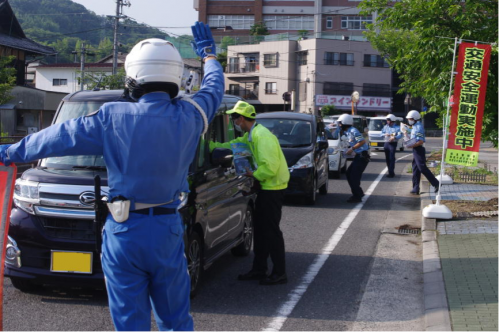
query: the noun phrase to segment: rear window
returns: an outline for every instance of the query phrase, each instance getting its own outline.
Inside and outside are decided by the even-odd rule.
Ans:
[[[293,147],[308,146],[312,144],[312,131],[313,129],[312,122],[300,120],[282,119],[258,119],[257,122],[266,127],[278,138],[281,147]]]

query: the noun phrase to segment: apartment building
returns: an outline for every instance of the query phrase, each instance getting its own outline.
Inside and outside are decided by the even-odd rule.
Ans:
[[[199,20],[209,24],[216,41],[220,45],[224,37],[229,37],[227,60],[227,67],[225,72],[227,93],[241,96],[256,106],[257,110],[264,111],[291,110],[302,112],[317,113],[323,105],[333,105],[340,110],[351,111],[352,105],[350,97],[354,91],[359,92],[361,99],[354,106],[355,112],[369,116],[382,115],[392,112],[393,99],[398,97],[392,83],[392,71],[384,60],[365,38],[362,34],[367,24],[372,22],[373,16],[360,16],[359,1],[355,0],[218,0],[194,0],[194,7],[199,13]],[[250,26],[264,22],[270,34],[256,40],[250,36]],[[283,96],[284,92],[293,95],[293,100],[284,105]]]
[[[349,41],[314,38],[296,41],[264,41],[259,44],[228,46],[226,75],[226,93],[238,95],[246,99],[260,111],[292,110],[304,113],[317,113],[323,105],[334,105],[336,109],[350,112],[352,107],[351,96],[354,91],[360,92],[360,100],[353,105],[356,113],[370,116],[383,115],[392,112],[392,72],[383,58],[378,55],[368,42],[360,41]],[[287,92],[293,97],[286,107],[283,97]]]
[[[199,13],[199,20],[209,24],[213,29],[213,34],[218,42],[222,36],[249,36],[250,27],[256,23],[264,22],[268,29],[270,34],[288,33],[292,35],[305,32],[311,38],[322,38],[341,39],[346,38],[363,39],[362,32],[367,24],[372,22],[373,16],[360,16],[360,11],[357,7],[361,0],[194,0],[194,7]]]

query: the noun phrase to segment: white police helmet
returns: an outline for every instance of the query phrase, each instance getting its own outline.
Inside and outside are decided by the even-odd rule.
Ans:
[[[386,120],[388,120],[394,122],[396,121],[396,117],[392,114],[390,114],[386,116]]]
[[[338,119],[337,121],[342,123],[342,125],[353,125],[353,117],[351,115],[347,114],[342,114]]]
[[[180,54],[173,44],[168,41],[156,38],[152,38],[141,41],[134,46],[126,58],[125,65],[125,70],[128,78],[135,80],[135,84],[141,86],[152,83],[160,84],[165,83],[174,89],[176,85],[176,92],[169,94],[177,96],[183,74],[184,65]]]
[[[415,120],[420,120],[421,118],[420,114],[419,112],[415,110],[411,110],[407,115],[406,117],[407,119],[411,118]]]

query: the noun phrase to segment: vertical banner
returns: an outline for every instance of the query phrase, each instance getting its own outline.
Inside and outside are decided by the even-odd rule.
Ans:
[[[0,230],[0,248],[1,252],[0,279],[0,330],[3,330],[3,295],[4,271],[5,257],[10,216],[12,205],[12,201],[17,171],[16,167],[13,163],[8,167],[1,163],[0,164]]]
[[[457,65],[457,72],[455,84],[449,135],[445,161],[446,163],[451,164],[469,166],[476,166],[478,161],[478,156],[482,130],[482,124],[487,84],[488,72],[491,49],[491,45],[485,44],[465,43],[461,43],[459,47],[459,55]]]

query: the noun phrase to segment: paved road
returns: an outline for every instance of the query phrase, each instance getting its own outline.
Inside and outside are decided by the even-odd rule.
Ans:
[[[365,191],[372,189],[366,203],[359,205],[345,203],[351,193],[343,174],[341,180],[330,180],[328,195],[318,197],[318,203],[313,207],[302,205],[295,201],[288,201],[283,211],[282,226],[286,243],[289,284],[270,287],[260,286],[255,282],[238,282],[236,276],[250,268],[251,257],[237,258],[227,254],[214,264],[204,275],[205,280],[199,295],[191,302],[196,330],[345,330],[360,329],[393,330],[396,323],[408,330],[421,330],[423,306],[422,299],[406,305],[401,301],[394,306],[393,300],[408,290],[415,294],[422,294],[420,245],[416,235],[388,241],[381,235],[389,223],[392,228],[409,222],[408,214],[414,207],[411,198],[394,196],[406,194],[408,174],[391,179],[384,178],[378,182],[380,173],[385,168],[384,157],[379,150],[365,172],[362,185]],[[100,291],[70,290],[51,287],[28,295],[18,292],[6,279],[4,294],[4,329],[9,330],[112,330],[105,292]],[[404,157],[397,163],[396,170],[399,175],[412,159],[409,152],[397,152],[397,158]],[[431,139],[426,150],[442,143],[437,139]],[[414,215],[420,220],[420,212],[416,211]],[[402,255],[406,251],[410,257]],[[381,280],[385,287],[380,287]]]

